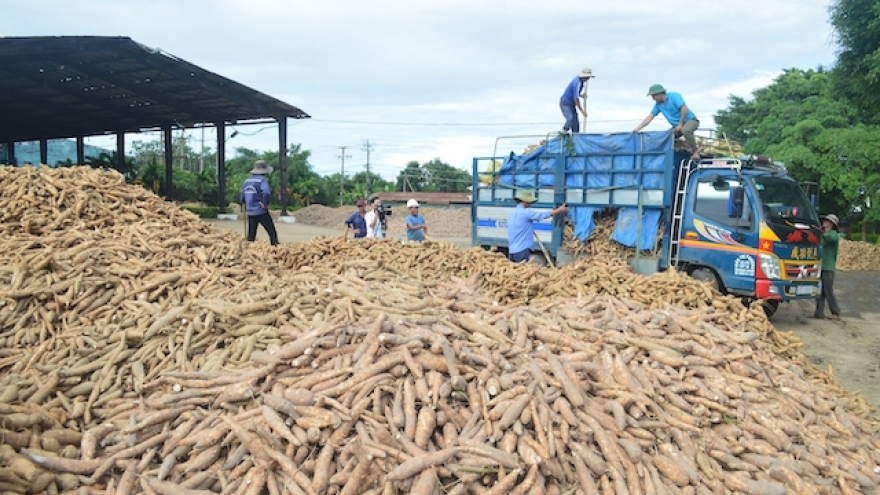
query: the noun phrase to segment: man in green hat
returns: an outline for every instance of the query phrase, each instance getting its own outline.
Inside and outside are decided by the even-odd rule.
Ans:
[[[808,318],[822,319],[826,318],[824,310],[826,300],[832,315],[827,319],[840,320],[840,309],[833,288],[840,237],[839,230],[839,217],[833,213],[820,217],[823,233],[821,239],[822,256],[821,263],[821,294],[816,300],[815,312]]]
[[[657,114],[662,113],[673,127],[676,137],[683,135],[687,144],[688,149],[692,154],[692,159],[699,159],[694,132],[699,126],[699,122],[694,113],[689,109],[681,95],[676,92],[669,92],[660,84],[654,84],[649,88],[647,96],[651,96],[655,103],[651,111],[645,118],[632,132],[638,132],[652,121]]]
[[[525,262],[529,260],[534,240],[534,229],[533,222],[543,220],[556,215],[568,212],[568,207],[564,204],[550,211],[535,211],[529,207],[538,200],[530,192],[524,191],[517,194],[513,199],[519,204],[510,213],[508,219],[508,257],[513,263]]]

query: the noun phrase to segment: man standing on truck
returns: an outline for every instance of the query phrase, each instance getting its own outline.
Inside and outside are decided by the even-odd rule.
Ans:
[[[589,79],[593,77],[591,69],[585,67],[579,73],[567,86],[560,100],[560,107],[565,119],[565,123],[563,128],[564,132],[576,133],[580,132],[579,126],[578,111],[580,111],[586,118],[587,114],[585,107],[581,104],[580,98],[585,82]]]
[[[823,230],[821,241],[822,254],[821,277],[821,292],[816,301],[816,308],[814,314],[809,318],[820,319],[825,319],[824,308],[826,299],[832,315],[828,319],[835,320],[840,320],[840,310],[833,289],[833,285],[836,269],[836,261],[839,244],[839,219],[835,214],[830,214],[821,218]]]
[[[649,88],[647,96],[651,96],[655,103],[651,111],[645,118],[632,132],[638,132],[652,121],[657,114],[662,113],[673,128],[676,137],[683,135],[687,145],[688,151],[692,153],[691,160],[698,160],[699,156],[696,145],[695,132],[699,126],[699,122],[694,113],[689,109],[681,95],[676,92],[669,92],[660,84],[654,84]]]
[[[508,257],[513,263],[527,262],[530,257],[534,236],[534,222],[568,212],[568,207],[564,204],[548,212],[531,210],[530,206],[538,200],[529,192],[520,192],[513,198],[519,204],[510,213],[508,219]]]

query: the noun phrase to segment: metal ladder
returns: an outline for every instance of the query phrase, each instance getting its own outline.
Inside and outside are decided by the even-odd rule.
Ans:
[[[679,259],[680,239],[682,231],[683,213],[685,198],[690,176],[692,171],[691,160],[682,160],[679,166],[679,170],[673,204],[670,232],[670,240],[668,260],[668,266],[671,268],[677,268]]]

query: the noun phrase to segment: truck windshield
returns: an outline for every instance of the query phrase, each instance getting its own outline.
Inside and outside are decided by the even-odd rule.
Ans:
[[[786,222],[808,224],[818,224],[818,219],[814,209],[798,184],[792,180],[768,175],[769,176],[757,176],[753,178],[753,183],[761,202],[764,215],[768,222]]]

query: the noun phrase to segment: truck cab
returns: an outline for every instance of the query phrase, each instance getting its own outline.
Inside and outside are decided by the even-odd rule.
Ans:
[[[683,270],[698,279],[710,281],[719,291],[753,299],[763,299],[770,315],[774,313],[780,301],[817,297],[820,291],[819,278],[821,267],[819,253],[821,231],[815,211],[798,183],[791,179],[780,164],[761,159],[720,157],[688,164],[681,175],[670,218],[671,231],[664,238],[667,265]]]
[[[820,289],[820,226],[816,213],[799,184],[789,177],[783,165],[755,157],[714,157],[692,162],[687,153],[675,152],[669,132],[649,132],[604,135],[580,134],[545,140],[544,144],[524,154],[475,158],[472,212],[472,244],[504,251],[507,246],[507,219],[518,191],[527,190],[539,199],[532,208],[546,211],[564,203],[570,208],[568,219],[574,236],[583,241],[589,237],[595,215],[610,212],[617,218],[612,240],[635,249],[634,268],[643,273],[674,268],[711,283],[722,293],[734,294],[748,300],[763,299],[768,314],[773,315],[781,301],[818,297]],[[558,216],[535,224],[536,241],[532,250],[538,258],[545,253],[559,265],[571,261],[564,248],[566,222]]]

